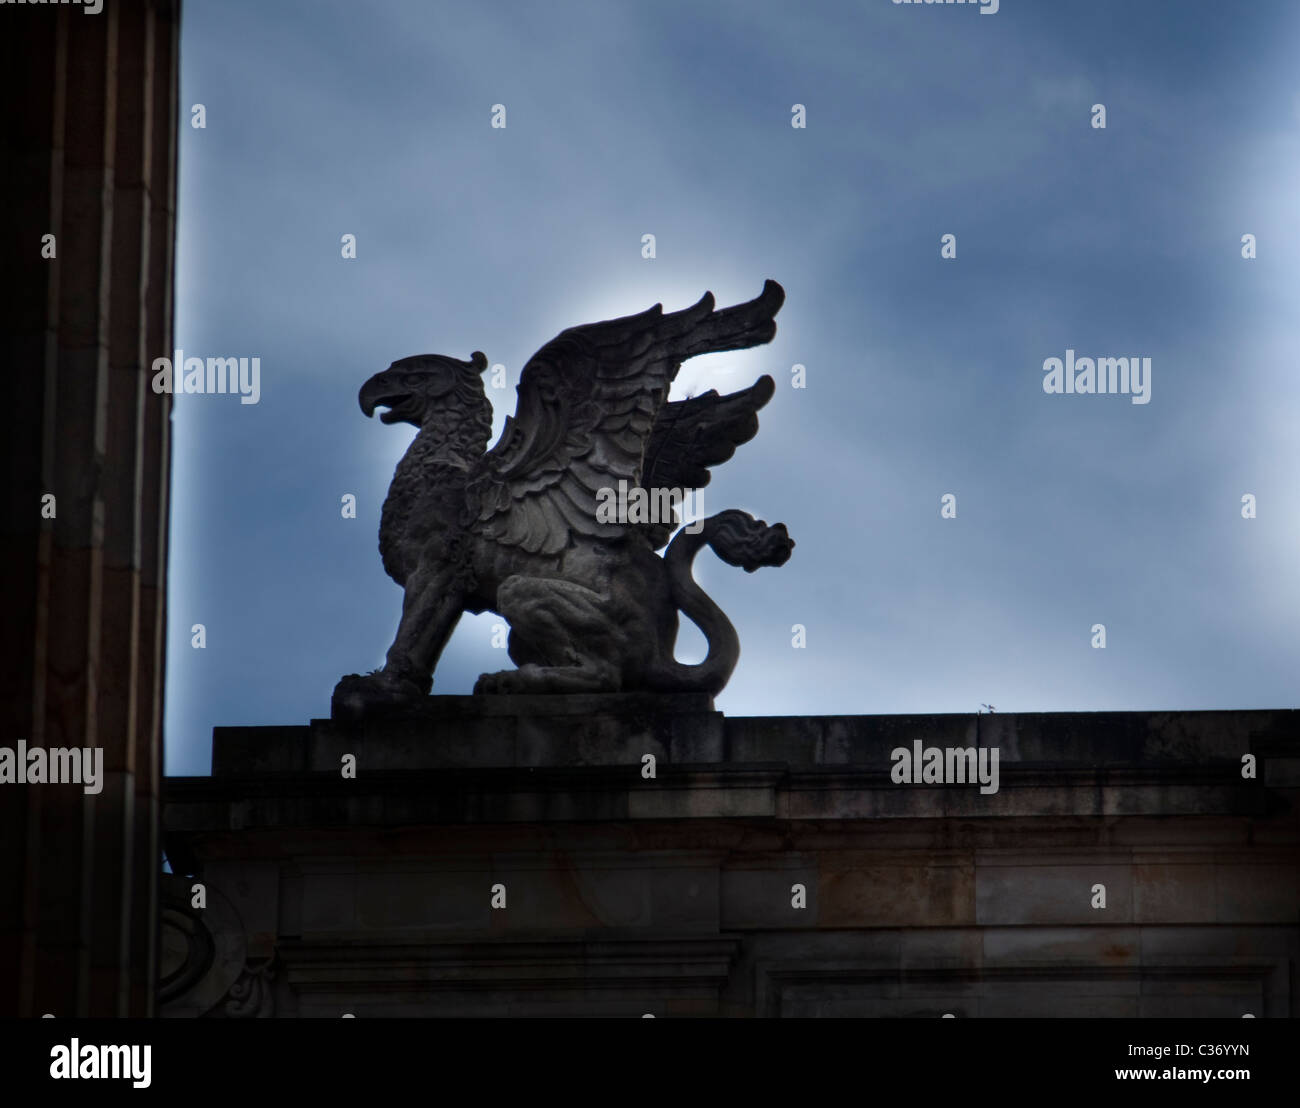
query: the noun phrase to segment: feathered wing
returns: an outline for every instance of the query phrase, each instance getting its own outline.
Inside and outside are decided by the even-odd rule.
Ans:
[[[720,398],[713,394],[665,406],[667,392],[683,361],[699,354],[746,348],[771,341],[776,329],[773,317],[785,298],[780,285],[768,280],[759,298],[716,312],[711,293],[686,310],[664,315],[660,304],[641,314],[568,329],[539,350],[525,366],[519,387],[516,415],[508,419],[499,443],[485,455],[471,491],[479,506],[477,529],[484,536],[531,553],[555,554],[567,547],[573,535],[613,537],[624,533],[624,525],[597,522],[598,493],[603,488],[617,489],[620,479],[632,487],[642,482],[649,445],[656,487],[697,487],[706,482],[685,480],[730,457],[737,442],[744,442],[753,432],[723,448],[727,434],[709,434],[707,428],[736,427],[738,408],[725,415],[718,407],[746,394]],[[673,413],[655,447],[658,422],[665,407]],[[689,443],[680,461],[661,460],[684,442]],[[663,481],[668,475],[682,475],[682,481]]]
[[[651,433],[645,454],[642,477],[645,487],[703,488],[711,481],[710,467],[724,463],[733,456],[737,447],[751,440],[758,431],[757,413],[771,398],[776,387],[772,378],[764,374],[749,388],[721,396],[714,390],[680,401],[669,402],[662,407]]]
[[[685,400],[669,402],[661,407],[647,444],[641,479],[645,488],[691,490],[704,488],[711,480],[710,468],[728,462],[739,446],[751,440],[758,432],[757,412],[772,398],[776,385],[770,376],[764,375],[749,388],[722,396],[713,390]],[[675,518],[670,524],[643,524],[655,550],[666,544],[678,522]]]

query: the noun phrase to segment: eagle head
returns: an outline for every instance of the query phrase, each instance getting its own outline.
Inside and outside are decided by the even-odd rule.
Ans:
[[[468,361],[437,355],[417,355],[395,361],[389,368],[371,377],[360,389],[358,399],[362,412],[370,418],[378,406],[388,408],[380,417],[385,424],[404,422],[420,427],[430,404],[468,388],[482,394],[483,389],[479,375],[488,366],[486,355],[476,350]]]

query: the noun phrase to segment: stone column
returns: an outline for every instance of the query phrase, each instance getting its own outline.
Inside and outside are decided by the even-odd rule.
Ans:
[[[102,790],[92,796],[75,784],[0,784],[0,1016],[152,1016],[156,983],[162,714],[170,398],[151,392],[150,360],[172,352],[179,0],[135,0],[89,14],[79,5],[0,8],[0,89],[12,110],[4,159],[8,292],[0,301],[0,342],[7,395],[0,416],[7,477],[0,556],[6,610],[0,624],[0,746],[102,748]]]

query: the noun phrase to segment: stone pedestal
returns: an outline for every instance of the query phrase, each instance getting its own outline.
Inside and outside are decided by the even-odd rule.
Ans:
[[[703,698],[559,697],[436,697],[414,714],[352,722],[318,720],[305,727],[217,728],[213,777],[168,779],[164,842],[177,875],[166,945],[165,1015],[490,1015],[1231,1016],[1292,1016],[1300,942],[1300,712],[725,718]],[[921,747],[998,749],[1000,786],[895,783],[891,751]],[[194,883],[204,884],[206,909],[188,909]],[[1242,777],[1245,754],[1254,755],[1256,777]]]

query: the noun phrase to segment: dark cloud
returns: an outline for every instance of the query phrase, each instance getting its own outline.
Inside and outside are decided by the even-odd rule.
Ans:
[[[207,129],[182,128],[177,338],[187,353],[261,357],[261,403],[181,396],[176,408],[167,723],[169,772],[206,772],[213,724],[300,722],[325,713],[337,677],[381,664],[402,596],[383,573],[375,544],[380,505],[411,430],[364,420],[354,398],[367,376],[409,353],[485,354],[516,377],[527,356],[565,326],[650,306],[683,307],[711,288],[722,304],[750,297],[773,276],[789,293],[773,345],[687,365],[679,389],[739,389],[767,371],[782,383],[759,432],[704,492],[709,512],[736,505],[788,525],[799,546],[787,567],[747,575],[701,558],[699,576],[740,629],[744,657],[719,706],[733,714],[1051,710],[1289,706],[1300,667],[1295,354],[1297,82],[1281,43],[1294,40],[1298,14],[1286,3],[1003,4],[995,17],[964,7],[896,6],[883,2],[815,6],[655,4],[191,4],[185,11],[181,102],[206,105]],[[1087,355],[1140,354],[1153,358],[1152,401],[1043,394],[1041,362],[1070,348]],[[438,672],[438,692],[468,692],[477,673],[504,665],[485,617],[463,620]],[[1239,259],[1242,233],[1259,236],[1259,260]],[[957,494],[958,519],[939,519],[940,495]],[[958,260],[940,260],[939,237],[957,235]],[[1259,497],[1259,519],[1239,518],[1244,492]],[[1107,104],[1107,130],[1088,126],[1093,102]],[[189,648],[191,624],[207,625],[207,650]],[[1090,649],[1090,626],[1107,625],[1107,650]],[[792,364],[807,366],[807,390],[788,387]],[[359,519],[340,518],[342,494],[356,494]],[[807,106],[807,130],[789,127],[791,104]],[[357,260],[340,259],[342,234],[357,235]],[[640,235],[657,235],[657,259],[641,259]],[[494,103],[507,105],[507,129],[488,127]],[[807,627],[807,649],[791,649],[792,625]],[[496,395],[499,425],[514,391]]]

